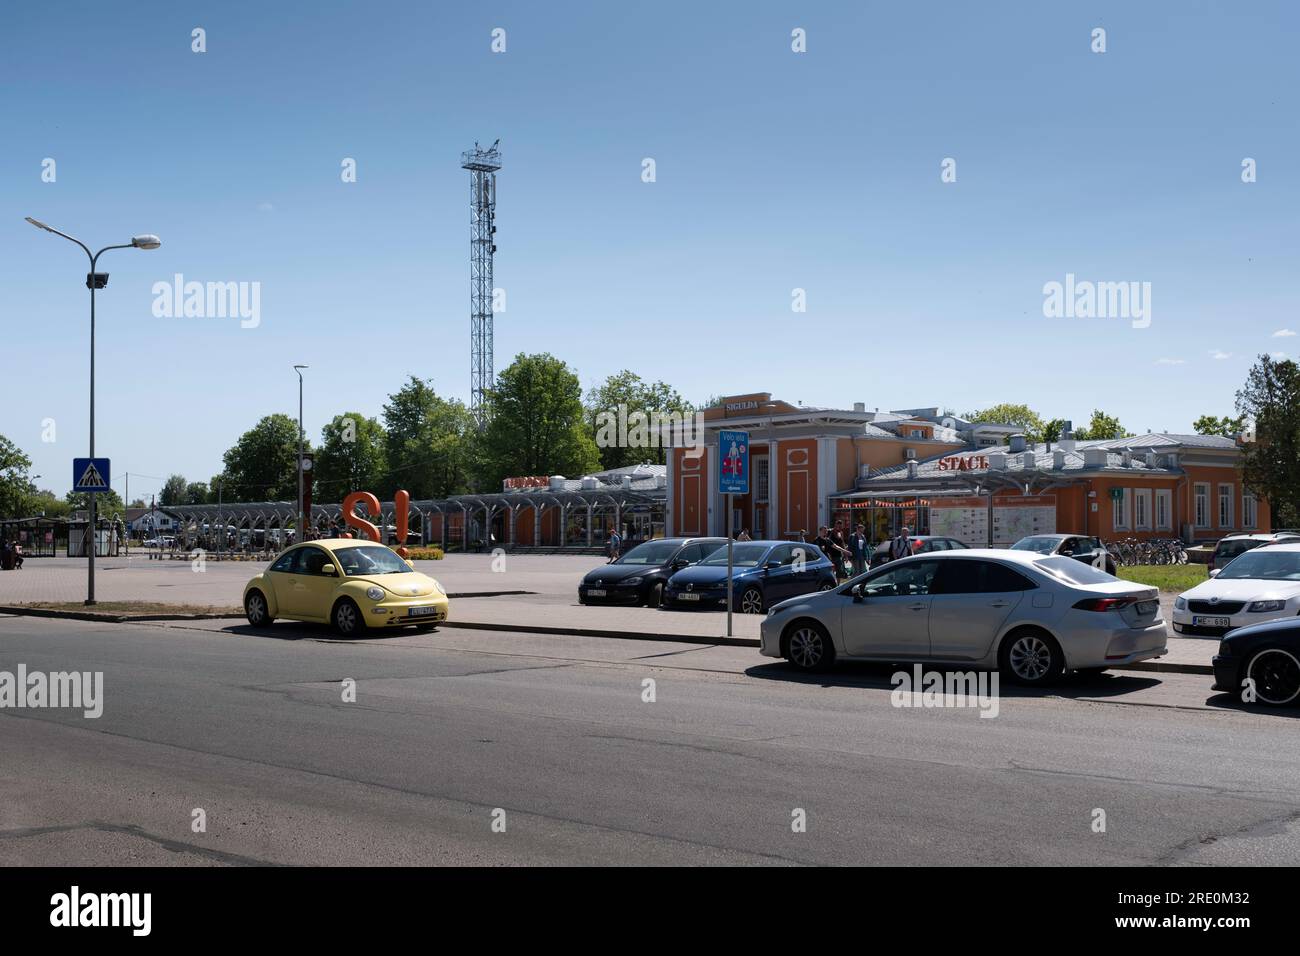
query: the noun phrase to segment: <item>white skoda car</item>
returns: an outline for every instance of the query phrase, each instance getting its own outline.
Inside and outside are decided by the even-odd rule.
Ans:
[[[1210,571],[1211,578],[1176,597],[1172,616],[1175,633],[1191,636],[1221,636],[1235,629],[1271,620],[1293,618],[1300,614],[1300,543],[1278,543],[1264,545],[1240,554],[1224,566]]]

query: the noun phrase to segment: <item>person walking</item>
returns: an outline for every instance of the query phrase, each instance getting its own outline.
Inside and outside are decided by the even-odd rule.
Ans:
[[[13,547],[13,553],[15,568],[17,571],[22,569],[24,559],[21,544],[15,540]]]
[[[909,556],[912,552],[912,547],[910,539],[910,528],[905,525],[900,529],[900,534],[893,539],[890,544],[889,553],[890,560],[896,560],[903,557]]]
[[[617,561],[620,556],[622,541],[618,528],[614,526],[611,530],[608,541],[609,557],[609,564]]]
[[[742,542],[747,542],[752,541],[752,539],[748,532],[747,528],[742,528],[741,531],[736,540]]]
[[[861,575],[867,568],[870,544],[865,534],[865,525],[860,522],[857,526],[855,532],[849,537],[848,546],[852,562],[853,576]]]

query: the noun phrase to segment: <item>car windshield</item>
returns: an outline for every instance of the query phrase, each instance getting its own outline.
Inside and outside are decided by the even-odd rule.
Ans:
[[[1093,566],[1067,557],[1053,556],[1034,563],[1035,567],[1066,583],[1083,585],[1113,582],[1115,578],[1104,571]]]
[[[1266,549],[1256,549],[1248,552],[1235,559],[1218,574],[1215,580],[1234,579],[1248,579],[1290,581],[1300,581],[1300,551],[1274,551]]]
[[[1046,555],[1051,554],[1060,539],[1044,536],[1032,536],[1020,540],[1010,547],[1014,550],[1024,550]]]
[[[732,548],[733,554],[733,563],[735,567],[756,567],[768,550],[770,546],[758,544],[734,544]],[[704,559],[700,564],[707,566],[727,565],[727,547],[724,545]]]
[[[350,576],[401,573],[409,573],[412,569],[391,549],[381,546],[357,546],[338,549],[334,553],[346,575]]]
[[[681,545],[671,542],[657,541],[644,543],[633,548],[613,563],[621,565],[658,566],[665,564],[678,549]]]

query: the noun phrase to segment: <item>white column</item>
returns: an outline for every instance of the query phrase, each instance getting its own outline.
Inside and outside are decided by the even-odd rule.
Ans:
[[[779,442],[773,438],[768,441],[769,457],[768,482],[768,526],[766,530],[767,538],[772,539],[781,538],[783,530],[780,526],[780,513],[778,469]]]
[[[716,443],[707,447],[707,458],[706,475],[707,487],[704,496],[707,508],[705,527],[705,534],[709,536],[718,536],[722,534],[721,526],[722,510],[723,506],[721,498],[717,493],[719,447]]]
[[[837,458],[838,442],[833,438],[818,438],[817,443],[818,452],[817,507],[817,525],[831,525],[831,516],[828,503],[830,495],[837,490]]]
[[[667,449],[666,460],[667,467],[666,476],[667,483],[665,509],[665,537],[676,537],[676,530],[675,526],[677,469],[676,468],[676,449],[671,447]]]

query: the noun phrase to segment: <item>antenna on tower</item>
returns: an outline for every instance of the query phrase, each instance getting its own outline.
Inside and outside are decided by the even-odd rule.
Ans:
[[[471,410],[480,431],[486,427],[487,411],[484,396],[492,388],[494,377],[493,313],[492,308],[493,284],[493,255],[496,251],[495,238],[496,171],[502,166],[498,138],[489,148],[483,149],[476,140],[474,149],[463,152],[461,166],[471,172]]]

